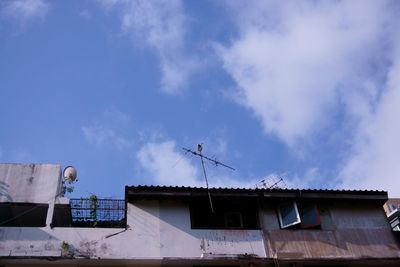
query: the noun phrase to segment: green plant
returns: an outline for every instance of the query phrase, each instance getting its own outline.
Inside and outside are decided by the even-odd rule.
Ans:
[[[66,189],[68,193],[72,193],[74,191],[74,187],[72,186],[68,186],[70,187],[66,187]]]
[[[91,195],[89,199],[90,203],[90,207],[93,209],[90,212],[91,217],[93,221],[93,227],[96,227],[98,222],[97,219],[97,215],[98,199],[96,195]]]
[[[68,250],[70,246],[68,242],[62,241],[61,246],[62,249],[64,250]]]

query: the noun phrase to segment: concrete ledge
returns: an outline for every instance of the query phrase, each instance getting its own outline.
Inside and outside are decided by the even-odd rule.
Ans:
[[[7,257],[11,255],[11,250],[0,250],[0,257]]]
[[[4,251],[4,256],[1,250],[0,252],[0,256],[8,257],[33,257],[31,258],[40,257],[61,257],[61,251],[59,250],[47,250],[39,251],[21,250],[8,250],[8,254],[6,253],[7,251]]]

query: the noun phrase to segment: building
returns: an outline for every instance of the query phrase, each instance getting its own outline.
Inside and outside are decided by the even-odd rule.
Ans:
[[[400,232],[400,199],[398,198],[392,198],[387,200],[383,207],[387,216],[387,219],[392,228],[393,231]],[[400,241],[400,237],[399,235],[400,233],[396,233],[399,239]]]
[[[383,207],[385,211],[385,212],[388,216],[389,214],[397,209],[398,210],[400,210],[400,198],[391,198],[389,199],[388,199],[386,203],[385,203]]]
[[[0,266],[43,266],[47,265],[68,266],[159,266],[164,265],[177,266],[365,266],[400,265],[400,247],[387,221],[382,206],[387,200],[387,193],[380,191],[266,189],[210,188],[211,204],[206,188],[145,186],[125,186],[125,200],[105,200],[94,197],[78,199],[68,199],[62,196],[63,188],[60,166],[47,164],[0,164]]]

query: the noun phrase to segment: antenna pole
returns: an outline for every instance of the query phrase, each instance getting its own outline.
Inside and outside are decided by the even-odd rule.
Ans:
[[[225,167],[230,169],[235,170],[235,169],[216,160],[217,159],[212,159],[206,156],[202,155],[202,144],[198,144],[198,152],[185,148],[182,149],[185,150],[185,153],[191,153],[196,156],[199,156],[201,160],[202,168],[204,176],[206,183],[207,191],[211,209],[212,213],[214,213],[214,210],[211,197],[211,193],[210,193],[208,181],[204,163],[204,159],[206,159],[214,163],[216,166],[221,165]]]
[[[211,196],[209,188],[207,176],[205,168],[204,163],[203,157],[199,157],[201,158],[201,162],[204,175],[206,183],[207,191],[209,199],[211,210],[213,214],[214,212]],[[200,154],[198,155],[201,155],[201,151]]]

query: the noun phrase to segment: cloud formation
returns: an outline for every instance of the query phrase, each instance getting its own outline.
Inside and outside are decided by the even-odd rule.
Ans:
[[[167,140],[158,142],[152,141],[144,144],[137,154],[137,156],[142,167],[149,175],[151,182],[161,185],[184,186],[190,186],[205,187],[205,183],[202,170],[201,170],[199,160],[196,165],[191,161],[190,157],[177,149],[176,144],[174,140]],[[210,187],[253,187],[257,181],[241,180],[233,178],[228,175],[214,174],[208,169],[209,178],[208,181]]]
[[[170,140],[171,141],[157,142],[150,142],[145,144],[139,151],[137,156],[142,167],[150,174],[152,179],[158,184],[163,185],[197,186],[201,186],[198,180],[199,172],[197,168],[191,164],[188,158],[184,158],[184,155],[176,150],[176,146],[174,141]]]
[[[393,60],[393,64],[388,73],[387,80],[384,91],[379,102],[373,110],[365,117],[358,130],[354,142],[354,146],[339,176],[343,182],[343,187],[384,189],[389,191],[391,197],[400,197],[400,166],[399,162],[400,154],[400,125],[399,121],[400,111],[400,42],[397,42],[397,49],[394,53]]]
[[[6,1],[2,3],[0,12],[1,17],[7,18],[17,22],[22,27],[26,27],[30,23],[36,20],[40,20],[43,21],[47,14],[50,8],[50,4],[43,0],[15,0],[13,1]]]
[[[111,147],[119,149],[129,148],[133,143],[131,139],[123,137],[123,135],[119,133],[118,129],[129,121],[129,116],[113,107],[109,107],[103,112],[103,116],[101,120],[90,124],[86,126],[82,126],[81,129],[87,141],[91,144],[101,147]]]
[[[121,25],[123,32],[132,37],[134,41],[140,42],[142,39],[157,52],[160,60],[160,70],[162,75],[161,84],[161,88],[164,92],[172,94],[177,94],[187,86],[189,77],[196,67],[196,63],[189,55],[185,54],[185,37],[187,21],[183,11],[182,1],[178,0],[170,0],[166,1],[160,0],[155,1],[135,0],[130,1],[124,0],[104,0],[100,3],[107,9],[118,8],[121,19]]]
[[[83,126],[82,129],[84,135],[88,142],[95,145],[100,146],[106,145],[115,147],[119,149],[125,148],[129,146],[130,145],[130,141],[123,137],[117,134],[113,129],[105,127],[106,126],[100,125],[92,125],[88,126]]]
[[[400,188],[396,178],[400,176],[400,168],[396,161],[399,157],[400,145],[399,138],[400,128],[397,122],[400,115],[400,69],[398,29],[400,25],[398,18],[399,7],[395,1],[308,1],[264,2],[254,1],[245,3],[239,2],[228,2],[229,9],[233,14],[239,30],[239,36],[227,45],[217,45],[216,49],[222,59],[223,67],[237,84],[236,101],[251,110],[261,122],[265,133],[276,135],[294,151],[305,141],[318,144],[318,135],[329,129],[328,135],[334,135],[338,133],[346,138],[342,144],[349,144],[337,169],[337,177],[328,177],[339,183],[342,188],[383,189],[390,190],[390,194],[400,196]],[[306,186],[314,185],[327,178],[316,169],[311,168],[306,173]]]
[[[372,84],[381,77],[373,74],[386,57],[385,50],[391,30],[387,26],[388,16],[386,2],[363,1],[307,2],[290,1],[279,3],[254,1],[249,4],[233,2],[231,9],[236,15],[240,32],[239,37],[228,46],[219,46],[217,50],[220,53],[224,68],[237,84],[237,92],[240,103],[252,110],[262,123],[265,133],[274,133],[291,147],[302,141],[311,138],[316,131],[323,129],[341,105],[347,107],[347,112],[357,115],[352,101],[360,101],[360,106],[375,100],[377,88],[372,87],[366,88],[366,84]]]

